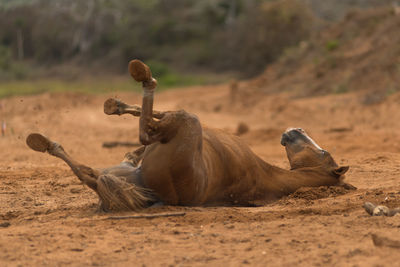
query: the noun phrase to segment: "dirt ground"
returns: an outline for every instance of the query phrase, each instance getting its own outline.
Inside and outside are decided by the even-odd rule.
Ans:
[[[187,214],[182,217],[116,220],[106,219],[111,215],[97,212],[97,197],[93,191],[82,185],[65,163],[48,155],[31,151],[25,144],[25,137],[32,132],[40,132],[61,143],[72,157],[92,167],[104,167],[118,164],[130,147],[102,148],[103,141],[138,141],[138,119],[128,116],[106,116],[102,110],[104,100],[111,96],[116,96],[128,103],[140,103],[140,95],[132,93],[117,93],[105,95],[49,94],[1,99],[0,117],[7,122],[6,135],[0,139],[0,265],[5,266],[151,266],[267,266],[399,266],[400,249],[374,246],[371,234],[400,241],[400,216],[388,217],[370,217],[361,206],[367,201],[392,207],[400,206],[400,186],[399,182],[400,160],[400,93],[391,95],[381,102],[367,106],[359,93],[302,98],[297,98],[285,93],[266,95],[250,102],[246,99],[231,100],[229,85],[173,90],[157,94],[155,108],[162,110],[185,109],[198,115],[203,124],[235,132],[239,122],[245,122],[251,130],[242,136],[255,152],[268,162],[285,168],[289,167],[284,149],[280,144],[280,136],[288,126],[302,127],[325,149],[329,151],[340,165],[350,165],[346,180],[359,189],[347,192],[333,188],[303,189],[290,196],[262,207],[175,207],[167,206],[148,209],[144,213],[183,211]]]

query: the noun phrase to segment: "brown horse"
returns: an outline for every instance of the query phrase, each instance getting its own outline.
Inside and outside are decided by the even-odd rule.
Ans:
[[[28,146],[34,150],[48,153],[64,160],[83,183],[93,189],[100,197],[102,210],[135,210],[146,207],[158,202],[170,205],[247,205],[274,200],[291,193],[301,187],[313,187],[327,185],[343,185],[344,174],[348,171],[348,166],[339,167],[328,152],[322,149],[300,128],[290,128],[282,135],[281,144],[285,147],[292,170],[287,170],[270,165],[254,154],[240,138],[222,131],[203,127],[197,117],[183,110],[179,111],[163,112],[153,111],[153,96],[157,83],[148,67],[139,60],[132,60],[129,66],[130,73],[135,80],[142,83],[144,91],[142,107],[128,105],[118,100],[108,99],[104,105],[105,114],[113,115],[130,114],[140,117],[140,141],[144,146],[133,152],[127,153],[121,165],[101,170],[95,170],[73,160],[60,145],[39,134],[30,134],[27,139]]]

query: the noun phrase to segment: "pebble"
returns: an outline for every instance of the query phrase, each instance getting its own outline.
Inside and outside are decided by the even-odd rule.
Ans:
[[[11,225],[10,222],[2,222],[4,223],[0,223],[0,227],[5,228],[9,227]]]
[[[373,211],[373,216],[379,216],[383,215],[387,216],[389,213],[389,208],[385,206],[376,206]]]

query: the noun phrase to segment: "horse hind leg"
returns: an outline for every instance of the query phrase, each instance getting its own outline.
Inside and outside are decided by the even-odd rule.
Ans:
[[[126,153],[122,162],[124,163],[125,162],[132,164],[133,167],[137,167],[138,166],[140,161],[143,159],[145,148],[145,146],[142,146],[135,150],[136,151]]]
[[[38,133],[33,133],[28,136],[26,140],[27,145],[32,149],[39,152],[46,152],[56,157],[60,158],[68,164],[74,173],[82,182],[86,184],[97,193],[101,202],[101,209],[104,211],[138,210],[148,206],[155,201],[151,191],[140,186],[127,182],[124,176],[119,176],[112,173],[102,172],[102,173],[84,165],[79,163],[70,157],[65,151],[61,145]]]
[[[79,163],[70,157],[65,151],[61,145],[38,133],[32,133],[27,137],[26,142],[27,144],[32,150],[40,152],[46,152],[50,154],[61,159],[68,164],[74,173],[83,183],[87,185],[92,189],[96,191],[97,189],[97,179],[100,174],[99,172],[89,167]]]
[[[158,201],[152,190],[146,188],[143,183],[141,171],[137,166],[144,156],[145,147],[143,146],[132,152],[128,152],[120,165],[105,169],[97,181],[98,185],[97,189],[101,202],[101,209],[105,211],[114,210],[139,210],[143,208],[148,207]]]

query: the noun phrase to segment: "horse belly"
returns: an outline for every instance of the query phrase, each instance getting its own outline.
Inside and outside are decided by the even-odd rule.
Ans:
[[[200,195],[204,186],[201,182],[204,168],[197,166],[201,161],[198,155],[191,150],[191,154],[187,148],[182,145],[172,142],[165,144],[159,143],[149,146],[146,150],[141,167],[145,186],[153,190],[164,203],[172,205],[194,205],[199,204]]]

